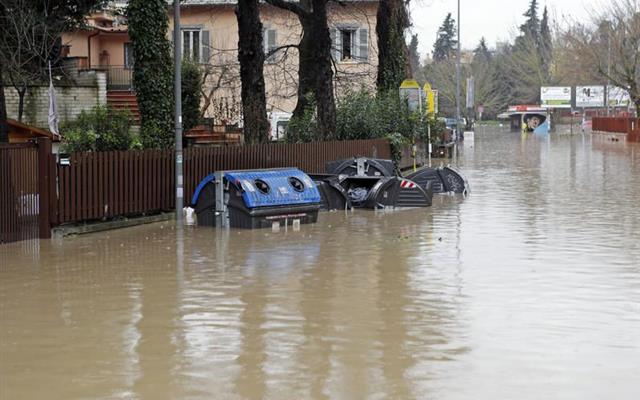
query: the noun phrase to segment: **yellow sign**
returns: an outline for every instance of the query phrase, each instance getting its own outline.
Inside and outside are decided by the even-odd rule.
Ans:
[[[419,89],[420,87],[417,81],[412,79],[407,79],[402,82],[400,88],[403,89]]]
[[[426,97],[426,106],[427,114],[431,115],[435,115],[436,110],[435,109],[435,99],[434,92],[431,87],[431,86],[427,81],[424,85],[423,89],[425,93]]]

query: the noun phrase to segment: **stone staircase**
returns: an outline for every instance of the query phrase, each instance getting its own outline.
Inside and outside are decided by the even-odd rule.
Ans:
[[[107,90],[107,105],[109,109],[118,110],[128,110],[132,115],[135,124],[139,126],[140,120],[140,115],[135,91],[123,90]]]

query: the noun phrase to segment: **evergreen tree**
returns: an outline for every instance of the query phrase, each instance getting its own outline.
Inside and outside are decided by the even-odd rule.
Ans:
[[[520,30],[523,36],[528,39],[533,39],[537,43],[539,42],[540,26],[540,21],[538,18],[537,10],[538,6],[537,4],[537,0],[531,0],[529,7],[523,15],[527,18],[524,24],[520,26]]]
[[[404,36],[405,31],[409,26],[409,19],[407,7],[408,1],[402,0],[380,0],[379,2],[376,20],[376,30],[378,42],[378,60],[377,87],[379,91],[396,90],[408,74],[409,64],[409,60],[408,51]]]
[[[438,31],[436,41],[434,45],[433,56],[433,60],[437,62],[448,59],[455,53],[457,46],[455,22],[450,12],[446,17]]]
[[[553,46],[550,28],[549,29],[548,12],[546,5],[543,12],[543,17],[541,21],[540,30],[540,50],[544,66],[548,75],[552,61],[553,56],[552,52]]]
[[[415,78],[420,69],[420,55],[418,51],[418,39],[417,34],[413,34],[408,48],[409,54],[409,59],[412,73],[414,78]]]
[[[167,38],[168,22],[167,4],[165,0],[129,0],[127,9],[128,25],[128,31],[132,41],[135,56],[134,71],[133,75],[141,119],[141,137],[144,148],[168,148],[174,143],[173,126],[173,106],[174,102],[173,81],[173,69],[171,51],[171,44]]]
[[[487,62],[491,61],[492,56],[490,52],[486,43],[486,38],[482,37],[478,45],[474,50],[474,55],[473,62]]]

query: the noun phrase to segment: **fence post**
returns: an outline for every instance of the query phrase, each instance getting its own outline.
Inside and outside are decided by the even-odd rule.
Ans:
[[[46,138],[37,138],[38,152],[38,180],[39,206],[38,211],[39,237],[42,239],[47,239],[51,238],[50,207],[50,194],[49,192],[51,175],[50,166],[50,156],[52,148],[50,139]]]

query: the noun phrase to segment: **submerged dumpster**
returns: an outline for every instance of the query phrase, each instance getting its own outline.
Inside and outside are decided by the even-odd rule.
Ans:
[[[321,196],[321,210],[325,211],[342,210],[351,208],[351,204],[346,190],[341,185],[338,177],[334,175],[322,174],[310,174],[311,179],[314,181]]]
[[[192,203],[198,217],[198,225],[242,228],[260,228],[271,227],[275,224],[315,223],[321,203],[320,193],[311,178],[298,169],[223,171],[208,175],[200,182],[194,194]]]
[[[435,193],[463,193],[465,194],[469,192],[469,186],[468,182],[462,173],[458,170],[450,166],[436,168],[426,167],[410,173],[406,175],[406,178],[413,181],[424,188],[429,188]]]
[[[395,166],[391,160],[385,160],[365,158],[354,158],[350,159],[335,161],[327,163],[327,171],[334,175],[340,185],[346,192],[348,200],[353,207],[374,209],[385,208],[420,207],[431,206],[432,194],[428,187],[424,188],[409,179],[396,176]]]
[[[365,158],[353,158],[349,159],[326,162],[326,169],[328,173],[333,175],[364,176],[382,176],[391,177],[396,175],[395,171],[396,168],[392,160]]]

